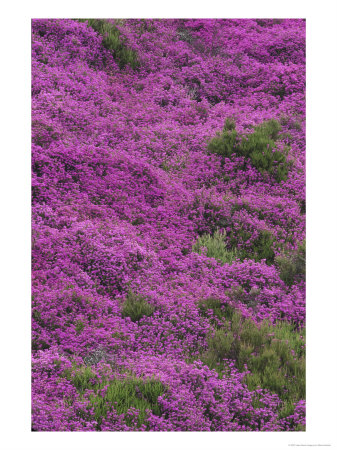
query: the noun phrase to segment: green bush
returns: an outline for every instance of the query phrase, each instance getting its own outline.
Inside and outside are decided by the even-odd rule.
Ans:
[[[107,412],[113,407],[119,415],[126,414],[126,424],[132,426],[132,418],[127,417],[128,409],[133,408],[139,410],[137,428],[146,422],[147,408],[157,415],[161,415],[161,411],[157,398],[165,393],[165,387],[161,382],[153,378],[148,378],[144,379],[135,377],[131,374],[123,379],[117,379],[109,380],[104,377],[100,380],[94,372],[88,367],[74,365],[72,369],[68,369],[63,372],[62,376],[68,379],[76,388],[82,398],[87,389],[93,392],[89,397],[90,403],[87,408],[93,408],[98,430],[102,422],[102,418],[107,416]],[[102,388],[105,392],[104,395],[101,394]]]
[[[151,316],[154,311],[154,307],[148,303],[144,297],[135,294],[130,290],[127,295],[126,299],[122,306],[122,317],[130,317],[133,322],[139,321],[142,317],[147,316]]]
[[[306,245],[304,240],[298,247],[296,251],[289,252],[289,251],[277,256],[275,259],[276,264],[280,271],[280,277],[289,287],[294,283],[296,279],[300,279],[305,277],[306,265]]]
[[[250,248],[240,247],[240,259],[253,259],[256,261],[260,261],[265,258],[267,264],[271,264],[274,262],[275,254],[273,247],[274,245],[274,236],[267,230],[260,230],[258,237],[253,240]],[[231,248],[236,248],[239,242],[243,243],[249,239],[250,239],[251,235],[248,231],[242,229],[240,230],[236,230],[230,234],[230,242]]]
[[[235,130],[236,126],[235,122],[233,118],[226,118],[225,124],[224,126],[224,130],[231,131]]]
[[[274,239],[273,235],[269,232],[265,230],[261,230],[257,239],[254,239],[252,249],[247,252],[247,257],[252,256],[256,261],[260,261],[264,258],[269,265],[274,261],[275,254],[273,249]]]
[[[76,323],[76,329],[75,327],[77,334],[80,334],[83,330],[85,326],[83,322],[79,320]]]
[[[73,369],[67,369],[63,372],[63,376],[72,382],[76,389],[82,395],[86,390],[91,389],[97,389],[98,378],[90,368],[85,366],[81,367],[73,366]]]
[[[227,129],[225,124],[222,134],[218,133],[208,144],[208,150],[210,153],[214,153],[219,155],[223,157],[230,157],[234,153],[240,154],[239,145],[239,137],[237,131],[234,129]]]
[[[93,395],[89,398],[94,408],[96,421],[100,424],[102,417],[106,417],[106,413],[110,409],[110,405],[114,406],[118,414],[127,414],[128,410],[133,407],[139,410],[138,423],[138,427],[146,421],[147,409],[151,410],[154,414],[161,415],[161,409],[158,403],[158,397],[163,395],[165,391],[163,384],[159,381],[154,379],[144,379],[134,377],[121,380],[115,379],[109,383],[105,396]],[[126,423],[130,426],[132,423]]]
[[[208,151],[224,157],[230,158],[233,153],[250,159],[252,165],[262,174],[267,173],[273,176],[278,182],[286,180],[291,163],[286,161],[289,148],[286,147],[283,151],[277,150],[275,142],[279,137],[279,133],[281,129],[280,123],[275,120],[270,120],[254,128],[254,132],[246,136],[239,136],[235,128],[235,124],[231,119],[227,119],[222,133],[213,138],[208,145]]]
[[[210,297],[206,299],[199,302],[198,305],[200,315],[204,317],[210,317],[209,312],[211,312],[212,316],[210,320],[215,327],[219,327],[219,323],[223,324],[225,319],[230,320],[234,313],[234,309],[227,304],[223,304],[219,298]]]
[[[265,258],[267,264],[273,264],[275,257],[274,247],[275,237],[267,230],[261,230],[256,238],[251,241],[251,246],[248,248],[241,247],[240,250],[237,249],[239,244],[243,244],[252,237],[249,231],[242,229],[229,232],[228,241],[230,248],[228,248],[225,240],[226,232],[215,231],[213,235],[207,234],[200,236],[192,247],[192,251],[202,254],[204,248],[206,251],[206,256],[215,258],[220,262],[230,264],[237,259],[253,259],[256,261],[260,261]]]
[[[103,36],[103,46],[107,49],[113,52],[114,57],[116,60],[120,68],[124,68],[126,65],[130,65],[134,69],[139,68],[139,63],[137,53],[133,50],[127,47],[121,40],[120,32],[116,26],[104,19],[79,19],[80,22],[87,22],[87,24],[97,32]]]
[[[236,250],[228,250],[225,243],[224,239],[226,235],[224,231],[221,233],[218,229],[212,236],[210,234],[206,234],[198,238],[197,242],[193,245],[192,250],[197,253],[202,254],[202,250],[206,248],[206,257],[212,257],[223,263],[231,263],[238,257]]]
[[[208,350],[201,356],[201,360],[211,368],[217,370],[221,376],[223,368],[221,364],[225,358],[234,359],[238,371],[244,371],[246,364],[250,373],[246,377],[246,382],[249,389],[254,390],[259,387],[267,389],[278,394],[283,403],[282,414],[286,414],[285,409],[292,407],[294,403],[305,397],[305,345],[304,338],[305,330],[295,330],[293,325],[286,322],[280,322],[274,325],[265,322],[259,325],[241,316],[238,312],[233,312],[230,320],[225,321],[223,326],[214,330],[208,338]]]

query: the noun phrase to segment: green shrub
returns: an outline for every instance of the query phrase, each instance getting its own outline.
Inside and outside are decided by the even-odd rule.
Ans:
[[[76,323],[76,329],[75,327],[77,334],[80,334],[83,330],[85,326],[83,322],[79,320]]]
[[[144,297],[135,294],[130,290],[127,295],[126,299],[122,306],[122,317],[130,317],[133,322],[139,321],[142,317],[147,316],[151,316],[154,311],[154,307],[148,303]]]
[[[225,124],[224,126],[224,130],[231,131],[235,130],[236,126],[235,122],[233,118],[226,118]]]
[[[139,412],[137,427],[145,423],[147,414],[146,412],[147,408],[157,415],[161,415],[161,409],[158,403],[158,397],[163,395],[165,391],[163,384],[157,380],[148,378],[144,380],[140,378],[133,377],[121,380],[115,379],[109,383],[105,396],[93,395],[89,398],[94,408],[96,421],[100,424],[102,417],[106,417],[107,412],[110,408],[110,404],[114,406],[118,414],[126,414],[130,408],[136,408]],[[127,420],[129,427],[132,423]]]
[[[260,289],[256,288],[250,288],[249,292],[248,292],[241,286],[233,286],[228,292],[227,290],[227,294],[234,304],[243,303],[247,305],[249,307],[254,309],[257,306],[258,302],[258,297],[261,291]],[[248,286],[244,287],[248,288]]]
[[[233,153],[250,159],[252,165],[262,174],[267,173],[273,176],[278,182],[286,180],[291,163],[286,161],[289,148],[286,147],[283,151],[277,150],[275,142],[279,137],[279,133],[281,130],[281,125],[275,120],[270,120],[254,128],[254,132],[246,136],[239,136],[235,128],[235,124],[231,119],[227,119],[222,133],[213,138],[208,145],[208,151],[224,157],[230,158]]]
[[[226,124],[221,135],[219,132],[208,144],[208,150],[210,153],[214,153],[219,155],[223,157],[230,157],[234,153],[239,154],[240,150],[239,149],[239,137],[237,131],[232,129],[226,129]]]
[[[231,263],[238,257],[236,250],[228,250],[224,241],[225,236],[226,236],[225,232],[221,233],[221,232],[217,230],[212,237],[209,233],[198,238],[197,242],[193,245],[192,250],[197,253],[202,254],[202,250],[206,248],[206,257],[212,257],[223,263]]]
[[[268,264],[271,264],[274,260],[275,254],[273,249],[274,239],[273,235],[269,231],[265,230],[261,230],[257,239],[254,239],[252,249],[247,252],[247,256],[253,256],[254,259],[258,261],[265,259]]]
[[[97,385],[98,379],[94,372],[88,367],[77,367],[72,370],[65,371],[64,375],[65,375],[67,379],[71,380],[72,384],[76,387],[77,391],[83,394],[86,390],[91,389],[95,386],[96,389]]]
[[[225,319],[231,320],[235,311],[230,305],[222,303],[221,299],[210,297],[206,299],[199,302],[198,305],[200,315],[204,317],[210,317],[208,312],[211,312],[215,320],[211,318],[210,320],[212,324],[216,327],[218,327],[219,323],[223,323]]]
[[[280,322],[274,325],[265,322],[259,325],[247,319],[243,319],[238,312],[234,312],[230,321],[226,320],[222,327],[214,330],[208,338],[208,350],[201,356],[201,360],[211,368],[217,370],[221,376],[223,368],[221,364],[224,358],[233,359],[239,372],[245,370],[245,364],[250,372],[246,377],[246,382],[249,389],[254,390],[259,387],[267,389],[278,394],[283,402],[282,414],[286,414],[285,408],[289,408],[296,402],[305,397],[305,348],[304,337],[305,329],[296,331],[293,325],[286,322]]]
[[[294,283],[296,279],[300,279],[305,277],[306,265],[306,250],[305,239],[298,247],[296,251],[289,252],[289,251],[277,256],[275,259],[276,264],[280,271],[280,277],[289,287]]]
[[[267,121],[256,127],[255,128],[255,134],[259,133],[260,134],[264,137],[271,139],[275,141],[277,139],[282,128],[280,124],[277,120],[272,119],[272,120]]]
[[[250,248],[241,247],[239,252],[240,256],[240,259],[253,259],[256,261],[260,261],[265,258],[267,264],[271,264],[274,262],[275,254],[273,247],[274,245],[274,236],[267,230],[260,230],[258,237],[253,240]],[[250,239],[251,235],[248,231],[242,229],[240,230],[236,230],[230,234],[230,242],[231,248],[236,248],[241,241],[243,243]]]
[[[137,53],[133,50],[127,47],[121,40],[120,32],[116,26],[104,19],[79,19],[80,22],[87,22],[87,24],[97,32],[103,36],[103,46],[107,49],[113,52],[114,57],[116,60],[120,68],[124,68],[126,65],[130,65],[134,69],[139,68],[139,63]]]
[[[146,422],[147,409],[151,410],[155,415],[160,415],[161,411],[157,398],[165,393],[165,387],[161,382],[153,378],[149,378],[143,379],[130,375],[123,379],[107,379],[104,377],[100,380],[94,372],[88,367],[74,365],[72,369],[67,369],[63,372],[62,376],[68,379],[76,388],[82,398],[86,390],[94,391],[89,397],[90,403],[87,408],[94,408],[95,418],[98,424],[96,428],[100,429],[102,418],[106,416],[111,407],[115,407],[117,414],[126,414],[126,422],[130,427],[132,424],[132,418],[127,417],[128,409],[135,408],[139,411],[137,428]],[[100,395],[103,387],[105,391],[104,395]]]

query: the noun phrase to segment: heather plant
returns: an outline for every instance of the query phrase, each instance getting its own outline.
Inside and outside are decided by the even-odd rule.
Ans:
[[[120,376],[112,372],[109,366],[100,365],[93,369],[84,368],[78,359],[72,364],[54,349],[33,357],[33,429],[51,430],[57,425],[58,429],[66,431],[80,430],[125,431],[145,430],[164,431],[186,431],[190,430],[217,431],[243,431],[262,430],[275,431],[292,428],[303,424],[303,403],[299,402],[295,407],[294,412],[280,421],[277,420],[280,402],[277,396],[261,389],[250,392],[244,382],[245,373],[239,373],[230,360],[225,361],[222,379],[217,374],[199,361],[190,364],[170,358],[139,354],[124,360]]]
[[[146,298],[140,295],[135,294],[133,291],[129,290],[126,298],[122,306],[122,317],[129,317],[134,322],[139,321],[142,317],[146,316],[148,317],[152,315],[154,311],[154,307],[147,302]]]
[[[203,252],[203,249],[206,249],[206,256],[214,258],[223,263],[230,263],[237,258],[237,252],[234,250],[228,250],[224,239],[226,234],[217,230],[213,235],[207,234],[199,237],[195,244],[193,245],[192,250],[200,254]]]

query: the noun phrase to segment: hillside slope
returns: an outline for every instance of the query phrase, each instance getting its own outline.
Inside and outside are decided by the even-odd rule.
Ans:
[[[32,366],[32,429],[37,431],[82,430],[153,430],[166,431],[303,430],[305,425],[305,26],[304,20],[124,20],[89,21],[37,19],[32,22]]]

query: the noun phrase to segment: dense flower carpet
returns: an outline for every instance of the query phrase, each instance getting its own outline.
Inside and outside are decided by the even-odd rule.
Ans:
[[[305,429],[305,20],[157,20],[39,19],[32,22],[32,431],[296,431]]]

